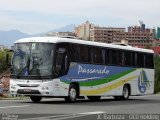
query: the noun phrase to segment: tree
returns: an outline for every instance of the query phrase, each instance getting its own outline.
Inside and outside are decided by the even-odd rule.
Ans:
[[[3,51],[0,51],[0,73],[1,73],[6,70],[7,67],[5,63],[6,62],[5,59],[5,53],[7,52]]]
[[[6,64],[6,55],[9,54],[9,60],[11,60],[12,53],[8,53],[7,50],[7,49],[3,51],[0,51],[0,75],[10,67]]]
[[[155,93],[160,92],[160,57],[158,55],[154,57],[154,61],[155,71],[155,91],[154,89]]]

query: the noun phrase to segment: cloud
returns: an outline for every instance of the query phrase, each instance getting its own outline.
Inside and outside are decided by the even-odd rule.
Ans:
[[[1,17],[4,19],[0,19],[0,24],[1,28],[0,28],[1,30],[5,30],[16,29],[21,31],[25,33],[32,34],[40,33],[42,32],[46,32],[52,29],[58,28],[63,26],[66,24],[56,24],[56,22],[54,22],[47,20],[41,19],[44,17],[42,15],[40,19],[38,16],[40,15],[37,15],[38,18],[37,20],[36,15],[35,16],[33,15],[21,17],[19,15],[15,15],[15,17],[13,13],[13,15],[7,14],[2,15],[1,13]]]
[[[109,12],[111,13],[116,11],[121,11],[125,12],[129,10],[134,11],[140,11],[138,12],[145,11],[153,11],[158,9],[159,11],[159,0],[76,0],[78,1],[72,0],[29,0],[14,0],[14,2],[12,2],[9,0],[4,0],[6,1],[1,1],[0,9],[3,10],[23,11],[41,13],[49,14],[53,15],[52,14],[79,15],[77,14],[81,15],[91,13],[100,13],[98,14]],[[108,10],[113,10],[111,11],[106,11]],[[101,13],[98,12],[101,11]]]
[[[35,26],[36,27],[38,31],[38,25],[42,30],[43,26],[45,29],[49,29],[49,28],[61,26],[67,24],[78,24],[87,20],[92,21],[96,24],[102,25],[105,26],[105,25],[112,26],[118,26],[116,27],[135,24],[139,20],[143,20],[149,26],[153,26],[160,25],[159,21],[160,17],[160,1],[158,0],[15,0],[11,2],[11,0],[2,0],[0,6],[0,14],[1,18],[0,23],[1,24],[3,20],[5,23],[6,19],[10,25],[16,23],[21,29],[24,25],[29,31],[29,27],[27,27],[27,25],[31,25],[33,26],[29,26],[32,32]]]

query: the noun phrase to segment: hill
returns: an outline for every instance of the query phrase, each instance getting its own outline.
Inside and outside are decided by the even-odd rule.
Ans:
[[[65,32],[69,31],[70,32],[74,31],[74,29],[75,25],[71,24],[72,25],[67,25],[63,27],[56,29],[54,29],[44,33],[42,33],[30,35],[17,30],[4,31],[0,31],[0,44],[8,47],[12,46],[17,39],[23,38],[27,37],[40,36],[44,35],[50,32]]]
[[[18,39],[26,37],[27,37],[31,36],[29,35],[17,30],[12,30],[8,31],[0,31],[0,44],[3,45],[8,46],[8,47],[13,45],[14,42]]]

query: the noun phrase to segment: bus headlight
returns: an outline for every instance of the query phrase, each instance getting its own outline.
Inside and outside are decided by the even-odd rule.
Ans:
[[[11,89],[16,89],[16,87],[15,86],[11,86]]]

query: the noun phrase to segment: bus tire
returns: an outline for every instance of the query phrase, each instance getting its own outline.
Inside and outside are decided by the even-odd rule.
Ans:
[[[96,101],[100,100],[101,96],[87,96],[89,100],[94,101]]]
[[[124,85],[123,90],[123,96],[120,98],[123,100],[128,100],[130,95],[130,92],[129,85]]]
[[[40,96],[30,96],[30,99],[33,101],[31,102],[38,103],[41,101],[42,97]]]
[[[68,102],[75,102],[77,98],[78,94],[78,90],[76,86],[73,84],[71,84],[69,88],[69,90],[68,97],[65,97],[65,101]]]

